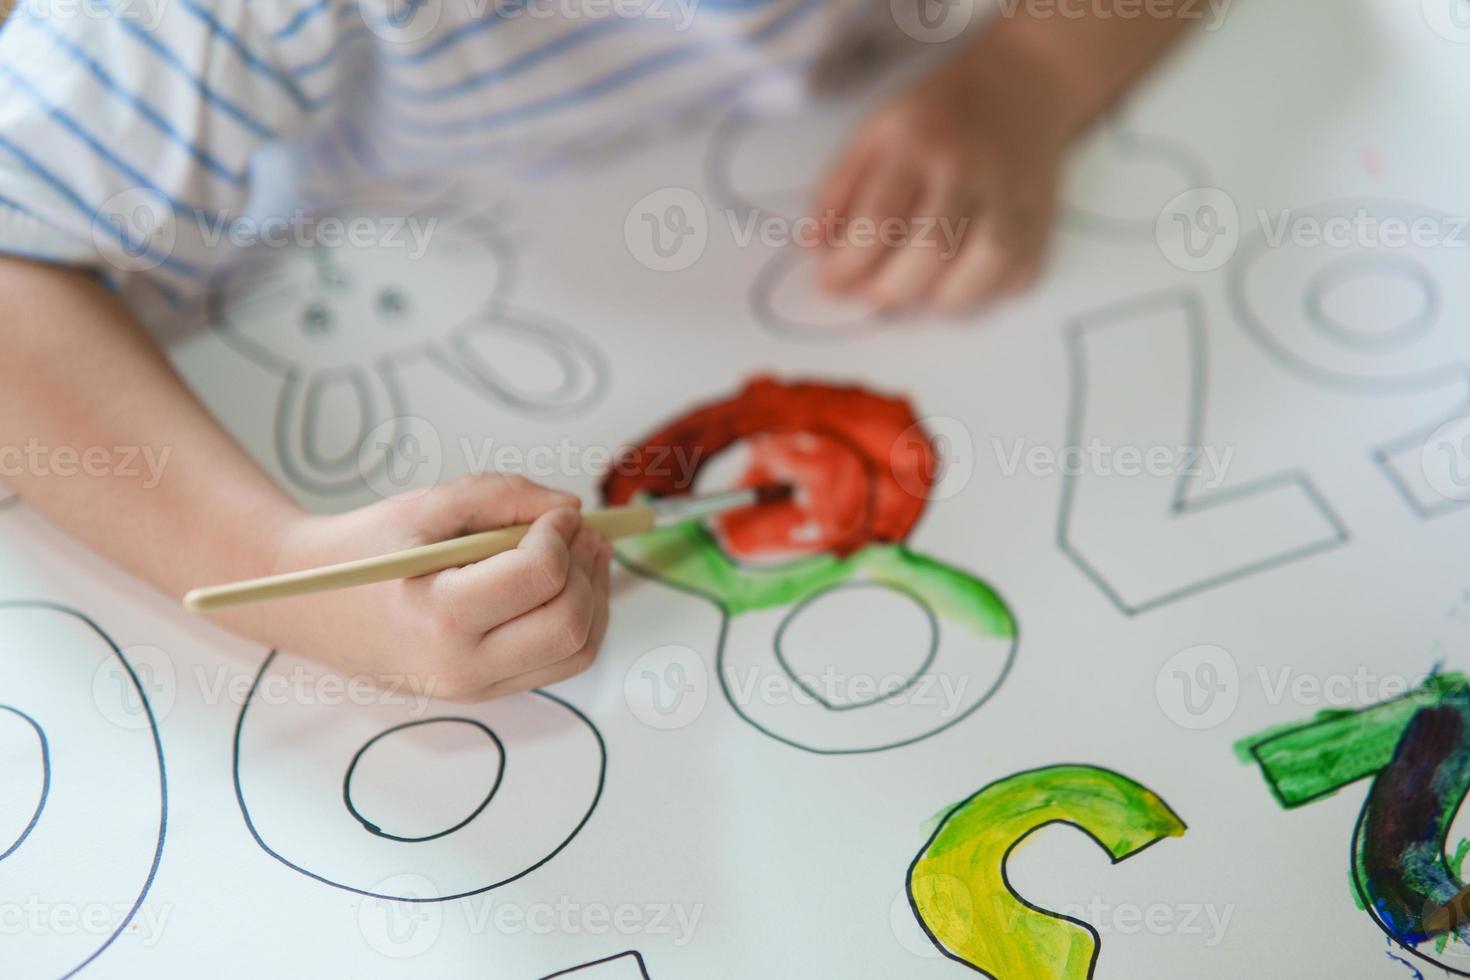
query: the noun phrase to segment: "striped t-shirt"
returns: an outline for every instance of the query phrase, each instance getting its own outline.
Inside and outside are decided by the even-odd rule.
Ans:
[[[344,176],[393,177],[491,165],[587,129],[737,93],[758,80],[798,73],[873,0],[21,0],[0,31],[0,252],[95,267],[110,278],[141,270],[172,291],[193,291],[218,262],[217,221],[241,213],[250,197],[252,162],[265,144],[293,143]]]

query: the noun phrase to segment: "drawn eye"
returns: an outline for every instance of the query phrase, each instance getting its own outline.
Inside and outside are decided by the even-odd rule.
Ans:
[[[378,307],[380,314],[389,317],[399,317],[405,312],[407,304],[405,296],[397,290],[390,288],[380,292],[378,298]]]
[[[303,312],[301,326],[303,331],[308,334],[320,335],[330,332],[333,326],[333,318],[331,312],[321,304],[313,303]]]

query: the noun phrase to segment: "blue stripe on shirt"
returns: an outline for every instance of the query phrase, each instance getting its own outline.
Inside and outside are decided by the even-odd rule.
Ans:
[[[47,116],[90,148],[94,155],[138,186],[152,192],[167,202],[176,214],[191,217],[200,209],[193,209],[175,200],[155,184],[143,173],[116,154],[69,115],[51,102],[34,86],[32,82],[5,63],[0,62],[0,76],[8,77],[15,83],[16,87],[46,112]]]
[[[395,126],[403,132],[426,137],[450,137],[524,121],[555,111],[587,102],[718,49],[725,44],[687,44],[659,52],[571,89],[519,106],[498,110],[480,116],[454,120],[425,122],[396,113]],[[743,40],[748,43],[761,43],[770,39],[822,5],[823,0],[797,0],[793,7],[745,34]]]
[[[181,133],[160,113],[140,97],[124,88],[88,53],[58,31],[47,21],[38,19],[30,21],[48,34],[54,43],[74,61],[86,67],[99,83],[130,105],[164,135],[183,148],[210,173],[237,187],[245,185],[244,172],[234,172]]]
[[[150,33],[123,16],[113,5],[113,0],[98,0],[112,9],[116,19],[130,35],[158,56],[160,60],[174,68],[191,82],[204,99],[262,139],[271,141],[277,136],[271,127],[256,119],[236,104],[214,92],[207,83],[195,75],[187,65],[170,49]]]
[[[184,8],[210,28],[211,36],[221,38],[240,58],[250,69],[280,86],[301,109],[312,108],[311,103],[290,78],[273,65],[257,55],[233,32],[211,13],[192,0],[178,0]]]
[[[0,132],[0,149],[6,150],[36,176],[62,197],[86,218],[95,233],[96,229],[103,228],[130,254],[136,254],[137,244],[124,235],[113,223],[104,219],[97,209],[90,206],[75,189]],[[202,274],[198,267],[169,255],[160,256],[150,247],[143,255],[157,261],[158,265],[192,278],[199,278]]]
[[[288,23],[272,34],[272,39],[278,43],[288,40],[301,30],[310,20],[330,7],[333,0],[315,0],[317,1],[301,8]]]

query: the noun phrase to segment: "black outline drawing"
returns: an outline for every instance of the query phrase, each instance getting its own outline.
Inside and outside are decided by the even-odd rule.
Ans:
[[[9,705],[0,704],[0,711],[10,712],[29,725],[37,737],[40,756],[42,776],[42,784],[35,809],[16,839],[0,852],[0,862],[17,850],[30,834],[38,822],[49,795],[51,780],[51,770],[49,744],[44,731],[34,718],[19,709]]]
[[[628,950],[623,952],[578,965],[544,976],[539,980],[553,980],[587,970],[628,957],[633,957],[642,980],[650,980],[645,960],[639,950]]]
[[[16,609],[43,610],[62,614],[80,621],[102,641],[121,665],[145,713],[158,767],[159,789],[159,824],[157,838],[149,868],[136,898],[115,929],[83,960],[62,975],[62,980],[74,976],[101,956],[127,928],[137,914],[153,884],[160,865],[167,832],[168,790],[163,748],[156,718],[150,702],[133,666],[116,642],[91,618],[78,610],[45,600],[0,600],[0,612]],[[51,760],[48,748],[45,752],[45,790],[35,815],[23,834],[0,857],[8,857],[18,849],[38,823],[49,795],[51,772]],[[20,715],[35,728],[44,745],[49,745],[43,729],[36,721],[17,709],[6,705],[5,709]]]
[[[1290,727],[1278,733],[1252,743],[1248,750],[1253,764],[1264,780],[1275,802],[1285,811],[1297,810],[1338,794],[1359,783],[1368,782],[1371,789],[1365,791],[1355,818],[1348,851],[1349,865],[1349,879],[1356,903],[1383,933],[1391,949],[1399,949],[1450,974],[1470,977],[1470,968],[1459,970],[1438,961],[1403,943],[1381,919],[1358,873],[1359,846],[1372,797],[1371,785],[1386,767],[1366,772],[1302,798],[1287,799],[1271,768],[1263,757],[1264,749],[1277,741],[1299,739],[1307,732],[1341,723],[1342,715],[1332,715],[1316,721]],[[1426,698],[1424,688],[1417,688],[1404,694],[1355,709],[1358,714],[1403,702],[1421,702],[1426,709],[1440,702]],[[1440,859],[1449,878],[1455,879],[1441,848]],[[1462,796],[1455,809],[1463,807],[1466,798]]]
[[[548,853],[523,870],[487,885],[443,896],[406,896],[382,894],[334,881],[292,862],[265,842],[255,826],[245,799],[240,774],[242,732],[248,711],[262,678],[280,652],[273,649],[264,659],[242,703],[234,731],[231,769],[236,801],[250,836],[265,853],[297,873],[321,883],[354,894],[391,901],[422,904],[444,902],[485,893],[516,881],[532,873],[556,857],[578,836],[600,804],[606,781],[607,765],[606,743],[600,731],[587,715],[568,702],[548,692],[539,690],[527,692],[527,696],[541,697],[567,710],[591,732],[598,749],[600,761],[595,790],[587,809],[568,835]],[[483,805],[471,818],[450,830],[423,841],[442,837],[469,824],[485,810]],[[371,827],[354,813],[354,817],[372,834]],[[444,715],[420,721],[445,720]],[[374,836],[389,837],[379,833]]]
[[[1359,852],[1359,844],[1367,818],[1369,805],[1373,799],[1371,789],[1365,795],[1355,820],[1350,843],[1350,878],[1356,903],[1369,917],[1391,944],[1418,959],[1444,971],[1448,975],[1470,977],[1470,968],[1457,969],[1431,957],[1417,948],[1408,946],[1396,937],[1389,926],[1383,921],[1378,910],[1357,872],[1357,856]],[[1457,881],[1441,848],[1439,859],[1450,879]],[[1463,794],[1456,808],[1463,807],[1466,798]],[[1374,773],[1369,779],[1376,780],[1379,773]]]
[[[932,932],[918,908],[912,889],[913,874],[917,866],[955,812],[996,785],[1011,779],[1053,769],[1074,767],[1100,770],[1134,783],[1153,795],[1187,832],[1188,826],[1168,802],[1161,796],[1137,780],[1111,768],[1085,763],[1058,763],[1019,771],[997,778],[950,808],[912,859],[905,872],[905,893],[913,916],[932,945],[947,958],[992,980],[1001,980],[950,952]],[[1102,946],[1101,936],[1091,924],[1074,917],[1033,904],[1014,888],[1009,878],[1008,863],[1013,852],[1035,833],[1052,826],[1068,826],[1085,835],[1105,854],[1113,866],[1132,859],[1170,837],[1161,836],[1119,858],[1114,858],[1110,849],[1085,827],[1070,820],[1054,819],[1036,826],[1011,843],[1001,855],[1000,870],[1004,887],[1018,903],[1045,917],[1069,922],[1086,930],[1093,938],[1093,952],[1087,972],[1088,980],[1093,977]]]
[[[827,749],[810,746],[775,732],[749,715],[740,704],[724,674],[731,620],[736,616],[716,596],[670,580],[656,570],[633,561],[619,554],[617,561],[631,572],[667,587],[710,603],[722,616],[716,642],[715,673],[725,700],[741,719],[764,735],[793,748],[818,755],[835,756],[868,754],[902,748],[918,743],[940,734],[964,721],[992,699],[1008,677],[1016,659],[1021,637],[1021,629],[1013,608],[1000,592],[986,580],[974,576],[1000,601],[1011,615],[1015,631],[1005,658],[992,684],[974,703],[939,726],[921,734],[887,744],[854,748]],[[869,580],[850,579],[851,584],[861,584]],[[900,544],[905,553],[911,553],[904,545]]]
[[[1205,162],[1184,144],[1165,136],[1141,134],[1124,125],[1114,125],[1097,137],[1102,141],[1098,148],[1121,161],[1130,157],[1151,156],[1172,166],[1184,179],[1178,193],[1211,186],[1212,178]],[[1066,198],[1060,208],[1063,226],[1070,231],[1086,237],[1119,243],[1155,243],[1160,208],[1134,219],[1122,219],[1090,209],[1084,204]]]
[[[849,748],[818,748],[779,734],[750,715],[730,687],[726,672],[732,621],[739,615],[756,615],[770,609],[733,613],[719,595],[668,578],[658,570],[617,552],[618,563],[636,574],[710,603],[720,612],[721,620],[717,638],[714,670],[725,700],[741,719],[763,734],[790,747],[819,755],[857,755],[902,748],[935,736],[967,719],[994,696],[1010,674],[1019,648],[1021,629],[1013,607],[989,581],[970,571],[915,552],[906,545],[907,538],[917,526],[917,519],[903,539],[879,546],[895,548],[903,558],[934,562],[981,585],[1004,609],[1013,629],[1007,650],[992,681],[968,707],[921,734],[878,745]],[[850,447],[868,479],[868,505],[864,513],[864,524],[846,538],[849,542],[866,540],[877,509],[876,481],[871,478],[876,465],[848,433],[818,423],[802,424],[795,422],[764,428],[759,432],[732,439],[704,457],[701,466],[751,435],[800,432]],[[808,694],[811,689],[794,676],[777,649],[777,636],[803,603],[831,590],[831,584],[791,603],[768,644],[776,670],[797,681],[798,686]],[[700,546],[714,550],[737,568],[757,576],[771,567],[746,562],[726,554],[707,526],[699,526]],[[862,570],[860,566],[835,585],[879,584],[897,588],[892,582],[861,578]],[[934,630],[934,650],[927,664],[937,659],[943,640],[942,628]],[[848,709],[834,707],[818,697],[814,703],[837,714]],[[873,707],[894,696],[892,692],[882,698],[851,707]],[[805,381],[808,385],[826,382]],[[1006,637],[986,637],[1000,641]]]
[[[515,309],[504,300],[516,282],[516,256],[511,242],[493,218],[439,201],[403,209],[407,219],[435,214],[439,230],[472,237],[489,252],[496,275],[480,310],[460,323],[440,325],[431,330],[406,322],[413,339],[401,348],[343,365],[315,368],[278,353],[234,323],[261,303],[292,303],[305,298],[302,283],[270,290],[275,255],[249,262],[217,283],[210,296],[210,326],[229,348],[282,379],[274,419],[273,451],[290,482],[320,496],[355,494],[393,462],[408,410],[399,371],[402,366],[424,358],[480,396],[522,416],[550,421],[583,415],[602,400],[611,383],[611,367],[601,350],[577,330],[547,318]],[[562,370],[563,382],[552,392],[528,391],[500,372],[471,342],[506,332],[546,354]],[[317,444],[321,412],[318,402],[328,385],[350,384],[362,409],[356,444],[337,456],[324,454]],[[333,263],[326,246],[312,245],[309,257],[319,272],[308,288],[327,290],[351,283]],[[374,427],[395,421],[393,436],[368,467],[361,464],[362,442]],[[344,202],[337,213],[386,213],[396,202]],[[382,295],[394,298],[393,313],[413,317],[411,305],[399,293],[385,289]]]
[[[412,720],[393,726],[378,733],[362,745],[353,756],[343,777],[343,801],[348,812],[370,833],[383,838],[405,843],[417,843],[431,841],[451,834],[473,821],[489,804],[499,790],[504,774],[506,755],[504,745],[494,731],[476,719],[451,716]],[[444,722],[470,725],[479,730],[489,738],[498,752],[497,770],[489,791],[483,800],[461,821],[446,829],[433,834],[415,837],[407,837],[387,833],[378,825],[365,818],[352,800],[351,788],[353,775],[362,756],[376,743],[395,732],[424,725]]]
[[[1278,339],[1272,325],[1254,309],[1247,292],[1247,278],[1259,259],[1282,251],[1271,247],[1265,228],[1241,243],[1229,267],[1226,294],[1235,320],[1259,348],[1286,370],[1324,389],[1360,396],[1405,396],[1422,394],[1459,384],[1466,390],[1461,405],[1432,421],[1371,449],[1371,458],[1418,519],[1428,520],[1461,510],[1469,501],[1442,499],[1428,506],[1421,500],[1394,466],[1394,459],[1406,453],[1417,453],[1431,434],[1452,419],[1470,413],[1470,364],[1453,362],[1397,375],[1371,377],[1320,365]],[[1360,353],[1385,351],[1414,341],[1433,328],[1435,320],[1445,314],[1441,286],[1416,259],[1390,250],[1347,252],[1303,284],[1301,311],[1322,338],[1343,344],[1344,336],[1314,314],[1313,296],[1318,297],[1316,308],[1320,313],[1321,279],[1348,262],[1397,264],[1400,271],[1407,265],[1414,279],[1429,286],[1421,324],[1413,321],[1385,336],[1351,339],[1345,346]],[[1448,222],[1443,212],[1406,201],[1375,198],[1333,200],[1298,212],[1302,217],[1331,218],[1366,210],[1397,219],[1412,220],[1426,217]]]
[[[922,598],[911,590],[895,584],[870,580],[847,580],[824,588],[802,599],[791,608],[781,620],[774,637],[774,655],[783,672],[802,690],[825,709],[832,711],[845,711],[869,706],[902,693],[913,687],[932,665],[938,653],[940,629],[939,620],[931,606]],[[926,655],[918,667],[903,684],[875,695],[867,700],[850,702],[843,704],[832,704],[809,686],[791,667],[785,655],[785,635],[788,628],[799,615],[817,601],[839,591],[849,591],[858,589],[876,589],[903,596],[913,602],[927,620],[930,630],[930,638]]]
[[[794,243],[776,248],[752,281],[748,294],[748,306],[755,321],[769,333],[791,341],[816,344],[835,344],[862,339],[881,332],[901,322],[900,318],[873,312],[854,322],[840,326],[824,326],[793,320],[779,311],[774,300],[787,277],[801,269],[813,276],[814,272],[803,259],[804,248]],[[761,219],[790,217],[753,201],[736,187],[729,166],[735,155],[735,148],[751,129],[762,122],[762,117],[738,104],[713,128],[702,162],[705,182],[714,198],[721,199],[726,210],[746,212]],[[772,196],[798,193],[790,187],[770,190]]]
[[[1131,604],[1096,566],[1072,546],[1069,536],[1077,486],[1076,474],[1064,473],[1057,525],[1058,546],[1124,615],[1134,616],[1186,598],[1342,546],[1350,540],[1348,531],[1305,472],[1286,471],[1197,497],[1189,495],[1193,476],[1184,472],[1177,481],[1171,512],[1173,517],[1182,519],[1192,513],[1284,487],[1296,487],[1335,531],[1333,536],[1181,587]],[[1066,335],[1071,382],[1070,406],[1066,442],[1067,447],[1081,447],[1085,424],[1089,376],[1081,336],[1166,309],[1179,309],[1188,317],[1191,352],[1192,406],[1184,427],[1183,446],[1202,446],[1209,370],[1204,309],[1194,289],[1175,288],[1117,302],[1071,320]]]

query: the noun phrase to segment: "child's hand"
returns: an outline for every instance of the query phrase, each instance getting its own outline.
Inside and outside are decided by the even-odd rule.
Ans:
[[[411,499],[393,499],[340,515],[304,517],[288,530],[281,551],[280,570],[298,569],[389,552],[464,534],[535,521],[520,547],[472,565],[426,576],[265,603],[258,607],[265,633],[285,647],[318,659],[341,673],[410,685],[409,689],[447,700],[473,702],[556,683],[583,671],[593,662],[607,627],[611,546],[595,531],[582,527],[577,498],[540,487],[518,476],[488,475],[464,478]]]
[[[1026,288],[1040,271],[1052,222],[1061,163],[1076,122],[1055,81],[1028,59],[991,44],[986,50],[969,49],[889,102],[860,128],[825,181],[817,203],[817,215],[827,229],[828,252],[821,258],[820,281],[830,291],[864,298],[885,311],[918,305],[955,313]]]

